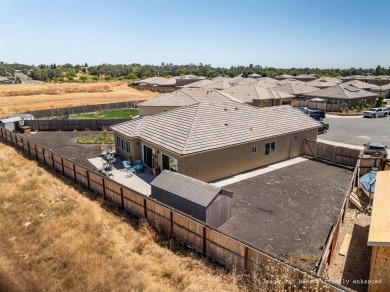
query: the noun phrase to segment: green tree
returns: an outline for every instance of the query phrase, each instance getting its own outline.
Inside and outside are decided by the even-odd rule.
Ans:
[[[70,82],[74,81],[74,77],[72,76],[68,76],[67,78],[69,82]]]
[[[80,81],[84,82],[88,79],[87,76],[83,75],[82,74],[79,78]]]
[[[105,75],[104,79],[107,81],[110,81],[112,78],[112,76],[110,75]]]
[[[22,83],[19,77],[16,77],[14,83],[17,84],[21,84]]]
[[[95,75],[93,77],[92,75],[92,80],[96,82],[97,80],[98,82],[99,77]]]
[[[121,81],[125,78],[123,76],[119,76],[118,79],[120,81]]]
[[[137,77],[134,73],[130,73],[128,76],[128,79],[132,80],[133,84],[135,82],[133,81],[137,79]]]
[[[381,92],[376,99],[376,107],[379,107],[383,105],[384,97],[384,96]]]

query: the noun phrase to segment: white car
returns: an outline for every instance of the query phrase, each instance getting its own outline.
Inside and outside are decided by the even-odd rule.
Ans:
[[[388,113],[389,112],[385,110],[387,109],[377,108],[372,108],[369,110],[364,112],[364,117],[376,118],[381,117],[387,117]]]

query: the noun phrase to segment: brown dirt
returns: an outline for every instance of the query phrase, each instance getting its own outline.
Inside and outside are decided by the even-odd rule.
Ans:
[[[90,83],[82,84],[78,83],[62,84],[34,84],[28,85],[24,84],[12,85],[6,85],[0,86],[0,117],[6,116],[14,113],[21,112],[44,109],[68,107],[84,105],[99,104],[150,99],[158,95],[158,93],[147,91],[139,91],[135,89],[127,87],[127,84],[123,82],[109,82],[105,83]]]
[[[368,285],[353,283],[353,280],[367,280],[369,275],[371,248],[367,246],[368,235],[370,220],[370,216],[363,214],[359,214],[359,219],[357,218],[355,209],[350,209],[347,213],[344,222],[341,226],[334,254],[332,258],[331,263],[328,267],[326,273],[326,278],[341,284],[356,291],[367,291]],[[346,257],[339,254],[340,248],[346,234],[351,234],[352,236],[351,242]]]

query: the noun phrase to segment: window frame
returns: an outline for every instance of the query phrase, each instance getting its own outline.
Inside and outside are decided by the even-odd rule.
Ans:
[[[267,156],[272,155],[276,153],[276,142],[274,141],[269,142],[265,143],[265,155]]]
[[[257,145],[255,145],[251,147],[251,153],[255,154],[256,152],[257,154]]]

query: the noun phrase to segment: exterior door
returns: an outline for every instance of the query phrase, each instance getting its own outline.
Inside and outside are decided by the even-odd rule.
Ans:
[[[143,145],[143,161],[144,165],[148,166],[149,168],[153,168],[153,150],[145,145]]]

